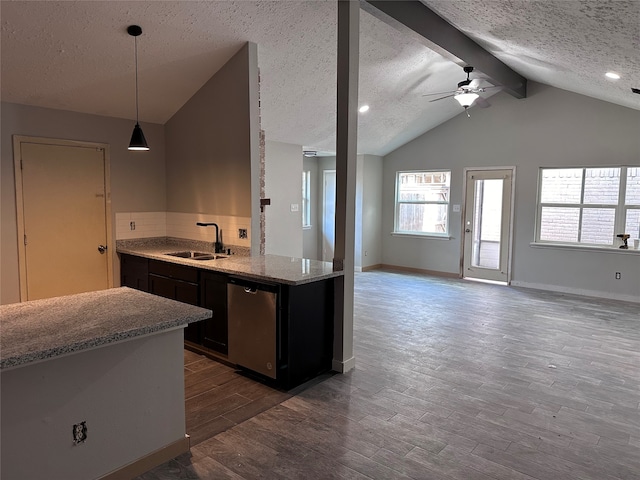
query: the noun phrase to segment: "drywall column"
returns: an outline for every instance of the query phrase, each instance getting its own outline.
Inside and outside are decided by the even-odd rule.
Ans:
[[[336,209],[335,232],[334,270],[344,270],[344,276],[337,277],[335,283],[335,301],[334,350],[333,369],[344,374],[355,366],[353,351],[354,258],[357,139],[357,119],[359,48],[359,2],[355,0],[338,0],[338,24],[337,101],[336,180]]]

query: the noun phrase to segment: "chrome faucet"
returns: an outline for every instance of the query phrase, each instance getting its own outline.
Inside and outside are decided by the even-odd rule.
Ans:
[[[216,235],[214,245],[214,253],[222,253],[223,251],[222,243],[219,240],[219,228],[217,224],[216,223],[208,222],[197,222],[196,225],[205,227],[210,226],[214,226],[216,231]]]

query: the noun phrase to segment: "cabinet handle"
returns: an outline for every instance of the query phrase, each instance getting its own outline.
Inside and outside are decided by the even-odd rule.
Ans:
[[[257,292],[257,288],[245,287],[244,288],[244,292],[250,294],[254,294],[254,296]]]

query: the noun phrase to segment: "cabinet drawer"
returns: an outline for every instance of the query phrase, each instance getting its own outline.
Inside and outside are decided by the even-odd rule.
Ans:
[[[157,275],[193,283],[198,283],[198,270],[194,268],[162,261],[154,260],[149,260],[149,272]]]

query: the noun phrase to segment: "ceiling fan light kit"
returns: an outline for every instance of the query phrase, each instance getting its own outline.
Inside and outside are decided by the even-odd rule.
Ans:
[[[482,108],[483,107],[489,106],[488,102],[480,97],[479,93],[485,92],[489,88],[497,88],[500,86],[479,87],[479,79],[470,80],[470,74],[475,68],[471,66],[466,66],[462,68],[467,75],[466,79],[458,83],[456,91],[427,94],[422,96],[439,95],[446,95],[430,101],[433,102],[452,97],[465,109],[468,117],[470,116],[467,110],[474,104],[474,102],[480,98],[483,102]]]
[[[454,95],[454,99],[459,102],[462,107],[466,109],[470,107],[479,96],[477,93],[468,92],[462,93]]]
[[[140,26],[136,25],[132,25],[127,28],[128,34],[134,37],[135,49],[135,87],[136,109],[136,123],[133,130],[128,150],[135,151],[148,151],[149,149],[145,136],[139,124],[138,92],[138,72],[137,49],[137,37],[142,34],[142,30]]]

